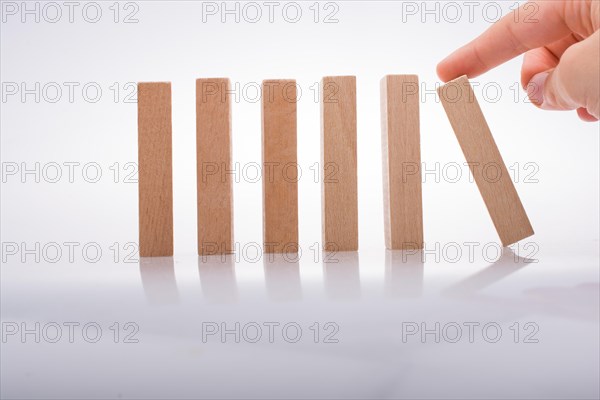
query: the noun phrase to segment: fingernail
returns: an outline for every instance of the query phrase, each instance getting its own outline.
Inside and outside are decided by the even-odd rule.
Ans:
[[[541,108],[543,107],[544,99],[543,95],[544,91],[544,86],[547,78],[550,72],[542,72],[534,75],[527,86],[527,93],[529,98],[533,104]]]

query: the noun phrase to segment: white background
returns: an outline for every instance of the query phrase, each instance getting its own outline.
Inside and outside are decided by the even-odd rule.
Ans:
[[[7,2],[2,2],[1,49],[2,110],[1,115],[2,321],[139,321],[141,339],[135,350],[93,345],[33,345],[15,340],[2,344],[2,395],[9,397],[267,397],[592,397],[598,397],[599,124],[580,122],[574,112],[543,112],[528,103],[519,83],[520,59],[514,60],[474,80],[475,91],[507,166],[518,173],[513,179],[536,234],[516,248],[517,255],[537,260],[520,268],[493,255],[499,240],[475,184],[469,181],[463,155],[437,97],[435,67],[442,58],[490,26],[498,8],[507,14],[514,2],[475,2],[472,17],[464,3],[420,2],[339,2],[318,4],[319,22],[315,23],[314,2],[299,2],[303,14],[296,24],[285,20],[282,2],[269,23],[267,7],[260,1],[261,20],[251,24],[255,11],[238,2],[241,15],[204,15],[202,2],[146,1],[120,4],[117,24],[113,2],[97,2],[103,15],[93,24],[81,15],[86,2],[79,3],[69,23],[67,6],[57,2],[63,14],[57,23],[48,22],[55,12],[38,1],[40,21],[29,15],[6,13]],[[234,89],[238,83],[240,100],[233,104],[233,159],[241,166],[260,162],[260,105],[253,90],[263,79],[296,78],[303,95],[298,104],[298,159],[303,175],[299,183],[300,263],[291,265],[291,274],[277,272],[261,261],[242,259],[214,283],[202,278],[196,246],[195,78],[230,77]],[[384,74],[418,74],[421,82],[421,144],[423,167],[438,172],[425,175],[423,187],[425,241],[429,256],[416,270],[417,299],[408,304],[384,296],[394,265],[384,248],[379,83]],[[172,81],[175,257],[165,263],[167,291],[178,293],[175,305],[156,309],[151,292],[165,282],[149,286],[142,266],[124,262],[123,246],[138,239],[137,184],[113,181],[111,165],[137,161],[137,104],[124,102],[127,83],[140,81]],[[325,75],[357,76],[358,139],[359,251],[333,269],[313,260],[311,246],[321,241],[320,186],[310,169],[320,158],[319,108],[313,86]],[[200,344],[201,316],[211,321],[279,321],[332,320],[340,324],[340,348],[291,350],[283,343],[241,350],[229,344]],[[397,348],[402,322],[389,316],[410,316],[410,321],[501,321],[505,330],[516,320],[536,321],[545,339],[527,350],[510,344],[494,347],[482,343],[457,346],[419,344]],[[234,186],[235,239],[241,247],[262,241],[261,184],[240,179]],[[80,242],[72,263],[66,253],[54,264],[40,250],[40,262],[21,251],[36,244]],[[473,286],[484,295],[449,300],[439,294],[455,283],[483,271]],[[63,176],[57,184],[21,172],[23,166],[31,167],[61,163]],[[36,83],[62,86],[62,98],[53,104],[54,92],[25,95],[7,93],[9,86],[34,88]],[[236,286],[234,300],[215,309],[207,293],[223,284]],[[293,291],[302,288],[293,301],[273,304],[269,289],[290,283]],[[92,162],[100,164],[103,177],[95,184],[83,179],[81,165]],[[88,262],[79,251],[85,243],[95,243],[104,250],[99,263]],[[91,82],[103,89],[96,103],[84,99],[81,88]],[[138,378],[118,376],[112,365],[144,370]],[[351,293],[341,302],[325,294],[335,291],[338,282]],[[450,245],[463,251],[457,262],[451,262],[443,250]],[[246,378],[249,370],[277,377],[277,385],[269,386],[267,377]],[[66,162],[78,162],[73,183],[68,181]],[[462,178],[454,183],[450,163],[462,165]],[[474,259],[469,259],[465,242],[478,243]],[[226,384],[223,373],[239,380],[239,390]],[[20,252],[11,256],[5,250],[8,242],[17,244]],[[65,82],[77,83],[71,103]],[[123,18],[133,10],[138,23],[123,23]],[[323,23],[324,16],[335,10],[336,23]],[[479,378],[481,384],[460,383],[469,375]],[[439,377],[439,388],[432,387],[428,374]],[[147,367],[158,362],[169,364],[166,370]],[[5,175],[14,164],[21,168],[16,175]],[[76,373],[77,379],[71,387],[65,375]],[[112,244],[122,249],[115,264]],[[318,374],[308,374],[317,364],[324,369]],[[481,247],[492,243],[491,257]],[[280,363],[291,361],[294,366],[283,370]],[[199,373],[207,377],[198,388]]]

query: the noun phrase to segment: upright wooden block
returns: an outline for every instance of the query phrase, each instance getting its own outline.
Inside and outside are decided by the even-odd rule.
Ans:
[[[296,84],[295,80],[265,80],[262,84],[262,163],[263,199],[263,225],[264,253],[293,253],[298,251],[298,193],[297,184],[298,180],[297,159],[297,135]]]
[[[231,119],[231,107],[228,93],[230,85],[229,79],[222,78],[214,79],[197,79],[196,84],[196,145],[197,161],[198,255],[204,255],[225,254],[232,253],[234,248],[233,235],[233,199],[232,174]]]
[[[507,246],[535,234],[489,128],[476,99],[471,86],[465,75],[437,89],[441,100],[460,145],[497,231],[503,246]]]
[[[357,134],[356,99],[356,78],[352,76],[338,76],[336,77],[323,77],[321,84],[321,158],[323,175],[322,180],[322,218],[323,250],[328,251],[358,251],[358,210],[357,187]]]
[[[163,82],[138,83],[138,152],[139,212],[139,251],[141,257],[173,256],[173,207],[172,184],[172,137],[171,114],[171,84]]]
[[[415,249],[423,248],[422,192],[421,185],[420,133],[419,126],[419,84],[417,75],[388,75],[381,80],[381,105],[384,205],[384,222],[386,247],[392,250]]]

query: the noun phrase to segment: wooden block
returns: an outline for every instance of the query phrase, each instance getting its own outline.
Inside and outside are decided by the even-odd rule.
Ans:
[[[503,246],[507,246],[535,234],[489,128],[476,99],[471,86],[465,75],[437,89],[441,100],[460,145],[497,231]]]
[[[263,198],[263,225],[264,253],[298,252],[298,198],[297,141],[296,80],[265,80],[262,84],[262,164]]]
[[[352,76],[338,76],[336,77],[323,77],[321,84],[321,158],[323,175],[322,180],[322,218],[323,250],[328,251],[358,251],[358,211],[357,188],[357,136],[356,103],[356,78]]]
[[[423,249],[423,229],[419,116],[419,84],[417,75],[388,75],[381,80],[381,101],[384,211],[385,242],[387,249],[401,250],[408,249]]]
[[[223,78],[215,79],[197,79],[196,84],[196,140],[197,166],[198,254],[203,255],[225,254],[232,253],[234,248],[233,227],[233,203],[232,160],[231,133],[231,106],[228,93],[230,86],[229,79]]]
[[[171,84],[164,82],[138,83],[138,130],[139,206],[139,251],[141,257],[173,256],[173,207],[172,184],[172,136],[171,113]]]

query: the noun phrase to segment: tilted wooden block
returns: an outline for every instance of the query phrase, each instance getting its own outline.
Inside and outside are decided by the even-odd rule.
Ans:
[[[442,86],[438,90],[442,103],[485,203],[499,236],[503,246],[508,246],[534,234],[532,227],[485,119],[478,104],[471,86],[465,75]]]
[[[386,248],[395,250],[423,248],[423,230],[419,117],[419,84],[417,75],[388,75],[381,80],[381,105],[384,205],[384,223]]]
[[[168,256],[173,256],[173,206],[172,183],[172,136],[171,113],[171,84],[163,82],[138,83],[138,139],[139,225],[139,251],[141,257]]]
[[[262,164],[263,198],[263,225],[264,253],[298,252],[298,193],[297,184],[298,180],[297,157],[297,133],[296,84],[295,80],[265,80],[262,84]]]
[[[215,79],[197,79],[196,84],[196,145],[197,161],[198,255],[204,255],[223,254],[232,253],[234,248],[233,229],[233,202],[232,161],[231,132],[231,106],[228,93],[230,85],[229,79],[223,78]]]
[[[357,188],[357,135],[356,102],[356,78],[352,76],[338,76],[336,77],[324,77],[321,83],[321,133],[322,147],[321,151],[322,173],[322,216],[323,250],[328,251],[358,251],[358,211]]]

